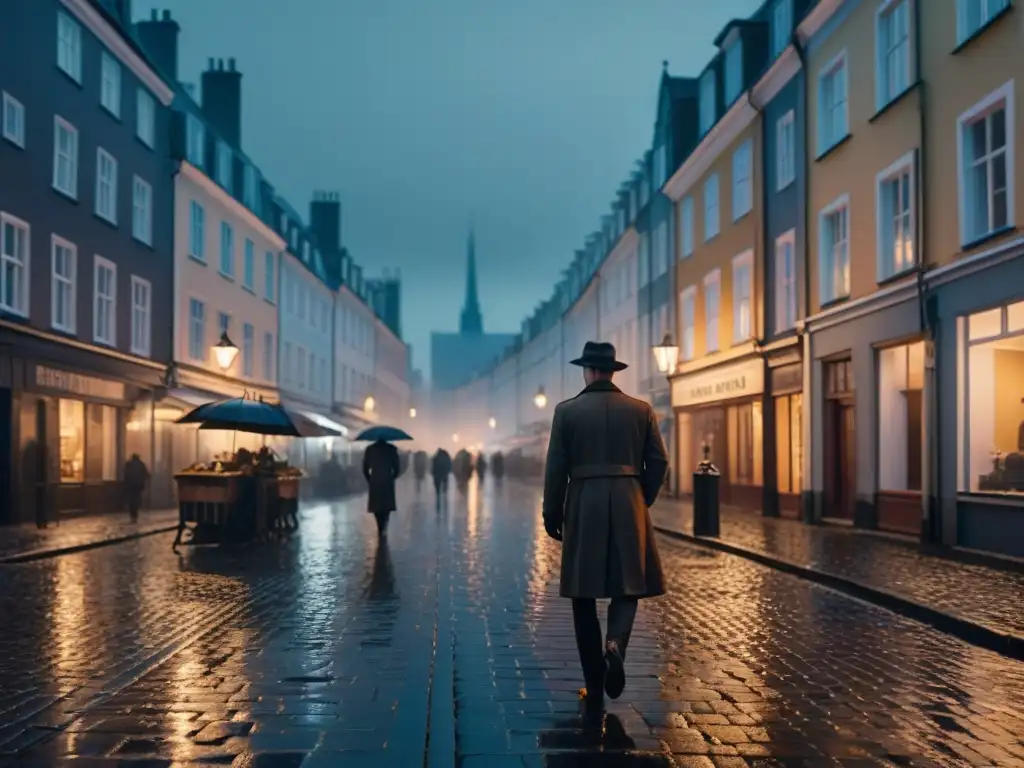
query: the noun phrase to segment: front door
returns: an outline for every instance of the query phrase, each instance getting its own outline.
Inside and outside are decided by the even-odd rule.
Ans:
[[[822,516],[852,521],[854,517],[856,493],[856,445],[855,406],[853,396],[853,370],[850,360],[826,363],[826,424],[824,509]]]

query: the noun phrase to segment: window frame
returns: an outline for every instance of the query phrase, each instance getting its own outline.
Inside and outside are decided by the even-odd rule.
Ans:
[[[752,139],[748,138],[737,147],[732,156],[732,222],[737,222],[753,210],[753,148]],[[741,210],[741,205],[746,207]],[[745,171],[745,176],[741,175]]]
[[[203,300],[195,296],[189,296],[189,328],[187,353],[190,360],[204,363],[208,363],[208,356],[205,349],[208,335],[206,331],[206,305]],[[197,308],[200,310],[198,315],[193,311]]]
[[[201,263],[206,264],[205,251],[205,210],[201,203],[194,199],[189,202],[189,239],[188,243],[189,257]]]
[[[825,226],[826,219],[843,210],[846,212],[846,228],[845,237],[847,270],[852,261],[850,233],[852,228],[851,221],[850,198],[849,194],[843,194],[821,209],[818,214],[818,250],[819,306],[824,306],[845,299],[849,298],[851,286],[847,284],[843,295],[833,291],[835,284],[835,265],[832,260],[831,250],[828,250],[831,268],[827,273],[832,280],[832,285],[825,299],[826,293],[823,289],[826,272],[824,268],[826,249],[825,241],[826,237]]]
[[[246,237],[243,246],[243,268],[242,285],[244,289],[255,294],[255,244],[251,238]]]
[[[152,186],[136,174],[133,178],[132,193],[132,235],[134,239],[152,247],[153,239],[153,193]],[[139,190],[144,190],[145,206],[139,206]],[[140,216],[144,217],[144,226],[140,233]]]
[[[29,318],[30,304],[30,297],[31,237],[31,227],[29,223],[6,212],[0,211],[0,311],[13,315],[25,318]],[[16,307],[6,303],[5,298],[7,292],[6,279],[7,270],[4,263],[8,261],[13,261],[21,267],[22,282],[20,294],[23,300],[24,307]],[[4,252],[4,227],[11,227],[24,231],[24,257],[20,262]]]
[[[222,139],[218,139],[216,143],[215,159],[216,163],[216,180],[219,185],[226,190],[229,194],[233,194],[233,181],[232,177],[233,151],[231,147]]]
[[[773,262],[775,283],[775,334],[789,331],[795,328],[799,312],[799,298],[797,290],[797,278],[796,229],[793,228],[775,237]],[[788,245],[790,249],[792,265],[792,275],[787,275],[780,270],[780,245]],[[791,289],[792,295],[792,304],[787,300]],[[789,310],[792,306],[792,321],[790,322]]]
[[[699,131],[701,136],[707,134],[717,121],[717,85],[716,78],[717,74],[715,68],[708,68],[701,76],[699,83],[699,102],[698,106],[699,116]],[[709,96],[710,103],[705,102]]]
[[[219,271],[220,275],[233,281],[235,280],[234,230],[229,222],[222,220],[220,230]]]
[[[153,295],[151,282],[136,275],[131,275],[131,338],[130,349],[131,353],[143,357],[150,358],[152,351],[152,303]],[[137,287],[144,288],[146,300],[144,309],[143,326],[141,330],[137,322],[138,314],[140,310],[136,292]],[[144,340],[144,344],[139,344],[140,336]]]
[[[915,79],[913,47],[914,43],[913,9],[910,4],[916,0],[883,0],[876,9],[875,16],[874,42],[875,46],[875,87],[876,109],[880,110],[897,99],[911,87]],[[889,41],[889,47],[883,51],[883,33],[886,25],[901,8],[906,15],[906,37],[903,43],[905,59],[903,66],[907,81],[890,93],[889,84],[892,74],[888,67],[889,55],[894,49]]]
[[[705,181],[703,186],[704,220],[704,243],[708,243],[721,233],[720,186],[719,174],[717,172],[710,175]],[[709,195],[709,188],[713,185],[714,192],[713,201],[714,217],[713,221],[714,225],[713,231],[709,224],[712,220],[709,214],[709,202],[712,198]]]
[[[53,177],[52,186],[56,191],[74,200],[78,200],[78,184],[80,157],[80,138],[78,129],[71,123],[59,115],[54,115]],[[60,158],[61,158],[59,137],[62,129],[67,132],[71,140],[70,147],[71,151],[67,158],[69,167],[69,178],[70,190],[59,185],[59,178]]]
[[[154,97],[143,86],[138,86],[136,92],[136,137],[146,146],[152,150],[155,146],[156,106]]]
[[[696,333],[696,307],[697,285],[690,285],[679,292],[679,328],[680,360],[686,362],[695,359],[696,355],[695,337]],[[689,323],[687,323],[687,314],[689,314]]]
[[[966,4],[970,0],[956,0],[956,20],[957,46],[962,45],[970,40],[1013,4],[1008,0],[980,0],[987,9],[991,2],[997,3],[1001,6],[982,14],[982,17],[977,27],[970,29],[966,29],[967,19],[967,11]]]
[[[54,233],[51,236],[51,327],[56,330],[74,335],[77,331],[77,263],[78,249],[76,244]],[[65,307],[69,317],[69,322],[63,323],[58,320],[57,313],[58,304],[57,297],[59,288],[58,283],[63,284],[68,292],[68,300]],[[62,248],[69,253],[70,276],[59,274],[57,268],[57,256],[58,248]]]
[[[57,10],[57,67],[76,83],[82,86],[82,32],[81,25],[69,14],[61,10]],[[71,59],[66,62],[62,61],[63,42],[62,31],[62,25],[72,34],[69,41],[70,49],[67,54]]]
[[[2,123],[2,135],[4,139],[20,149],[25,149],[26,143],[26,112],[23,103],[5,90],[2,94],[2,115],[0,115],[0,123]],[[14,116],[16,131],[9,130],[8,123],[9,116]]]
[[[93,283],[93,341],[97,344],[110,347],[116,347],[117,343],[117,265],[112,261],[97,254],[94,258]],[[108,319],[110,335],[106,337],[100,336],[100,302],[108,298],[110,302]],[[112,291],[111,295],[107,297],[100,293],[100,285],[99,276],[102,269],[110,271]]]
[[[96,175],[94,212],[96,216],[116,226],[118,222],[117,210],[118,206],[118,195],[119,165],[117,159],[101,145],[97,148],[96,159]],[[108,213],[100,209],[103,198],[102,191],[105,179],[101,172],[105,158],[112,169],[112,178],[110,182],[110,203],[111,209]]]
[[[776,192],[782,192],[796,181],[796,132],[795,111],[790,109],[776,120]]]
[[[721,311],[721,268],[716,268],[707,274],[703,279],[705,311],[704,315],[705,337],[705,354],[708,354],[721,351],[721,335],[720,331]],[[711,304],[710,299],[713,294],[715,297],[714,334],[711,333],[712,326],[711,321]],[[710,289],[714,285],[714,294]]]
[[[960,239],[963,250],[978,241],[983,240],[1001,231],[1015,226],[1015,104],[1014,87],[1016,82],[1012,79],[988,94],[957,117],[957,163]],[[1001,107],[1004,111],[1006,140],[1004,151],[1006,169],[1007,221],[1003,227],[988,229],[984,232],[969,231],[967,189],[967,145],[965,139],[965,129],[982,119],[986,119]],[[988,219],[992,219],[991,173],[989,175],[990,187],[988,191]],[[993,153],[990,148],[987,156],[991,157]]]
[[[755,333],[754,322],[754,250],[750,248],[733,257],[731,261],[732,297],[731,297],[733,328],[733,344],[739,344],[754,338]],[[740,322],[740,315],[741,303],[745,299],[747,303],[749,327],[745,335],[741,335]],[[737,292],[741,284],[738,278],[742,271],[746,271],[747,294],[744,298]]]
[[[247,322],[243,323],[242,344],[241,350],[242,354],[242,375],[251,378],[254,376],[255,366],[254,354],[255,338],[255,330],[252,323]]]
[[[195,114],[186,113],[186,160],[198,169],[204,170],[206,141],[205,136],[205,125]]]
[[[103,50],[100,57],[100,106],[112,116],[120,122],[122,109],[122,90],[123,74],[120,62],[106,50]],[[111,90],[109,95],[111,103],[108,103],[108,96],[107,89],[108,83]]]
[[[876,279],[880,283],[911,271],[916,265],[918,260],[917,231],[918,214],[917,207],[917,172],[916,153],[911,151],[896,160],[889,166],[878,173],[875,178],[876,234]],[[886,227],[895,216],[886,216],[883,186],[905,175],[909,177],[909,229],[911,236],[912,263],[897,268],[895,256],[895,248],[889,253],[886,244]]]
[[[273,251],[265,251],[264,264],[264,289],[263,294],[264,300],[272,304],[276,304],[276,287],[278,280],[276,261],[276,257]]]
[[[743,41],[738,29],[734,28],[731,34],[732,39],[726,43],[723,58],[723,68],[724,72],[723,85],[724,106],[727,111],[743,92]]]
[[[846,48],[844,48],[819,69],[816,80],[817,98],[816,111],[817,127],[817,154],[821,156],[842,142],[850,134],[849,75],[849,61]],[[826,80],[839,74],[842,73],[843,91],[843,124],[839,128],[839,133],[835,136],[826,136],[825,131],[824,93]],[[834,110],[835,101],[833,107],[829,114]]]
[[[274,334],[269,331],[264,332],[263,359],[262,373],[265,381],[274,381],[274,367],[275,349]]]

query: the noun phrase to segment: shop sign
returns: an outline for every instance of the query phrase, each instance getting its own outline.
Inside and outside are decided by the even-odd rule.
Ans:
[[[69,372],[38,365],[35,368],[35,385],[41,389],[54,390],[75,395],[86,398],[92,398],[113,401],[125,401],[126,391],[124,383]]]
[[[672,407],[685,407],[724,400],[746,397],[761,394],[764,390],[764,362],[758,358],[747,362],[704,371],[674,379],[672,383]]]
[[[794,364],[771,369],[772,390],[774,394],[779,394],[797,392],[802,391],[803,381],[803,368],[801,364]]]

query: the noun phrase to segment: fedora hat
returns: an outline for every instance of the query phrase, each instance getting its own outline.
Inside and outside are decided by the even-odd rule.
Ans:
[[[587,341],[585,345],[581,356],[569,362],[573,365],[605,371],[620,371],[628,368],[627,364],[617,360],[615,347],[611,343]]]

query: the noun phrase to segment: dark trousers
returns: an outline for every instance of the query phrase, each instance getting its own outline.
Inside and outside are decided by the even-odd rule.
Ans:
[[[376,512],[374,513],[376,520],[378,532],[381,535],[385,535],[391,513],[389,510],[384,512]]]
[[[138,518],[138,513],[141,506],[142,496],[141,491],[127,491],[127,503],[130,519],[134,521]]]
[[[447,495],[448,487],[448,480],[447,475],[443,477],[434,477],[434,486],[438,504],[440,504],[440,500],[443,495]]]
[[[596,600],[591,598],[572,598],[572,604],[575,635],[581,663],[588,691],[603,691],[605,666],[601,627],[597,613]],[[618,597],[611,599],[608,610],[608,619],[607,640],[617,642],[620,655],[624,660],[638,606],[638,599],[630,597]]]

